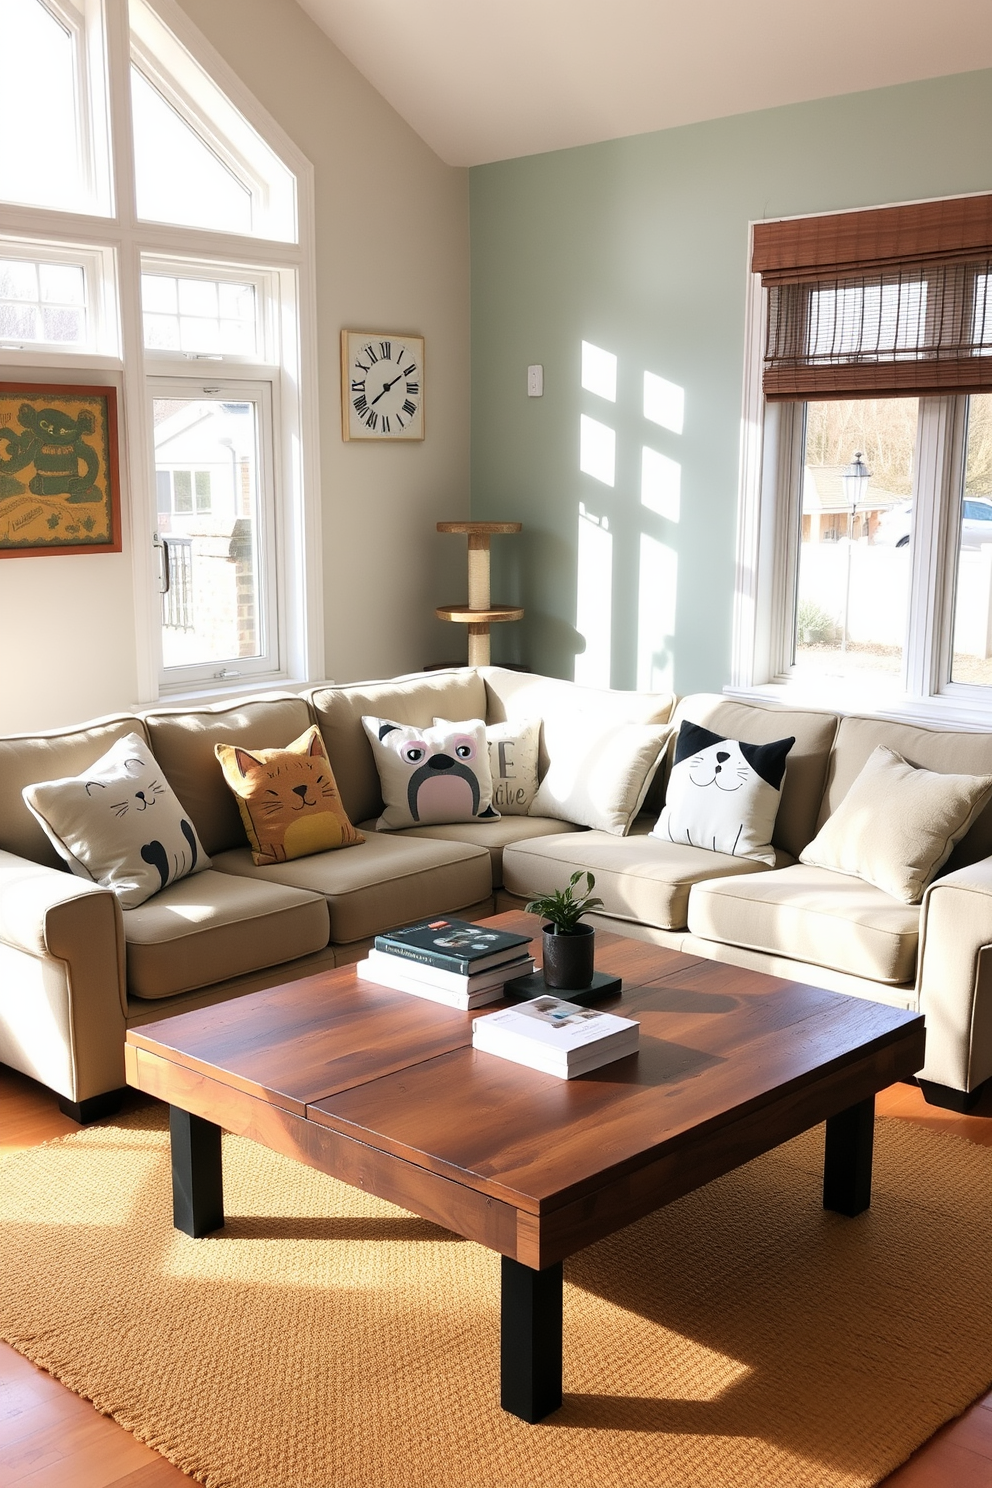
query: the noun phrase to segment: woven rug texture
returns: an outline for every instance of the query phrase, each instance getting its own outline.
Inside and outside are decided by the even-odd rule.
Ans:
[[[150,1108],[0,1162],[0,1336],[209,1488],[680,1488],[849,1488],[876,1483],[992,1383],[992,1150],[890,1118],[877,1122],[874,1195],[869,1213],[850,1221],[821,1209],[822,1127],[672,1205],[565,1262],[565,1406],[539,1426],[527,1426],[498,1408],[498,1255],[239,1137],[224,1136],[226,1227],[197,1242],[172,1229],[168,1139],[161,1109]]]

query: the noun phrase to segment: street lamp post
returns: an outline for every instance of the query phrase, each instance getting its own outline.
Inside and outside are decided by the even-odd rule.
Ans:
[[[854,521],[858,506],[865,498],[870,478],[870,473],[863,461],[862,452],[856,452],[853,460],[845,470],[842,477],[845,495],[849,507],[848,520],[847,551],[845,593],[841,650],[843,654],[847,651],[849,636],[849,612]]]

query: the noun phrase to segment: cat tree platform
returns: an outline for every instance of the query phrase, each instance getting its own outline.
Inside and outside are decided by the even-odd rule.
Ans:
[[[472,666],[489,665],[491,657],[490,628],[492,624],[520,620],[525,613],[521,607],[492,604],[490,591],[491,577],[490,540],[492,536],[518,533],[523,529],[520,522],[453,522],[437,522],[438,533],[466,535],[468,539],[468,604],[437,607],[436,612],[438,619],[468,625],[468,664]]]

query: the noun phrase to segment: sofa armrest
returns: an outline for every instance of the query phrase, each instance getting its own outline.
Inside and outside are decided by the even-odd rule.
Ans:
[[[964,1091],[974,1089],[992,1075],[992,858],[987,858],[938,879],[927,890],[923,898],[917,984],[920,1011],[925,1014],[927,1030],[926,1059],[921,1078]]]
[[[125,944],[120,906],[114,893],[87,880],[0,851],[0,1059],[48,1085],[76,1103],[124,1084],[123,1045],[126,1021]]]

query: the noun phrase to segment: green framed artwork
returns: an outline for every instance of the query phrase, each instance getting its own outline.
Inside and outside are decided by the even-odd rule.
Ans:
[[[122,546],[120,514],[117,407],[115,387],[24,383],[0,383],[0,558],[73,554],[121,552]]]

